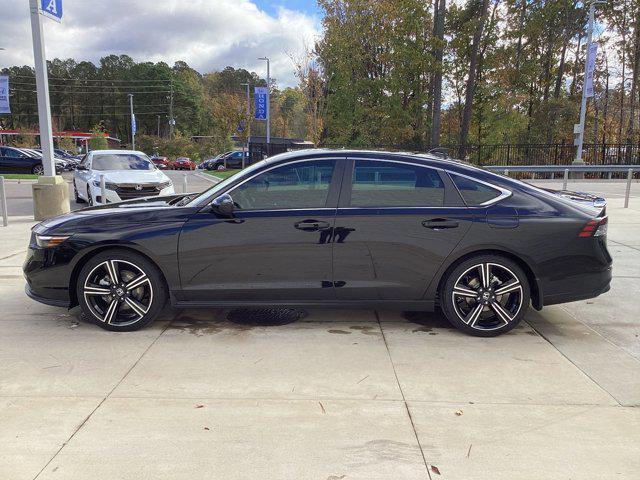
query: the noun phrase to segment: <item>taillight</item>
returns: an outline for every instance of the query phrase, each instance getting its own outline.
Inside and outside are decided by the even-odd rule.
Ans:
[[[602,217],[604,218],[599,218],[588,221],[586,225],[582,229],[579,234],[579,237],[596,237],[605,236],[607,233],[608,217]]]

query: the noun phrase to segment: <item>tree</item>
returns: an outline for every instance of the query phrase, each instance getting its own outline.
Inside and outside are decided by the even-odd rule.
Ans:
[[[468,77],[466,87],[465,102],[460,130],[460,147],[458,153],[458,157],[462,159],[466,158],[466,152],[471,119],[474,91],[475,91],[478,59],[480,49],[480,45],[488,12],[489,0],[472,0],[469,5],[469,10],[475,20],[475,29],[473,37],[469,62]]]

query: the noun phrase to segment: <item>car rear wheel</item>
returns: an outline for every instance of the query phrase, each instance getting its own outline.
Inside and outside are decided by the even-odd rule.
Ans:
[[[137,330],[151,323],[158,315],[166,302],[167,294],[165,283],[158,269],[151,261],[136,253],[124,250],[108,250],[96,255],[83,266],[78,277],[76,288],[78,301],[85,315],[94,323],[105,329],[113,331],[130,331]]]
[[[449,274],[444,283],[440,293],[441,306],[448,320],[457,328],[472,335],[486,337],[495,336],[508,332],[518,325],[527,312],[530,300],[530,287],[527,277],[519,265],[507,258],[496,255],[481,255],[467,259],[455,267]]]
[[[217,170],[221,171],[224,170],[225,170],[225,166],[222,164],[221,164],[217,166]]]
[[[44,175],[44,168],[42,164],[36,164],[32,169],[32,174],[39,175]]]

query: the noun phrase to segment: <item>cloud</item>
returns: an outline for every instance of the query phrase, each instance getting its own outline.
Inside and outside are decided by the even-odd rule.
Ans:
[[[272,77],[276,78],[280,86],[296,85],[293,66],[288,54],[300,54],[306,46],[312,46],[320,31],[318,17],[280,7],[271,16],[249,0],[162,0],[111,0],[107,2],[96,0],[64,0],[65,17],[62,25],[44,18],[47,58],[71,58],[96,62],[108,54],[128,54],[138,61],[164,61],[170,64],[181,59],[202,73],[230,66],[247,69],[265,75],[265,65],[257,57],[268,56],[271,60]],[[33,58],[28,1],[8,0],[16,5],[14,9],[3,6],[0,18],[0,47],[7,49],[0,52],[0,66],[21,65],[33,65]]]

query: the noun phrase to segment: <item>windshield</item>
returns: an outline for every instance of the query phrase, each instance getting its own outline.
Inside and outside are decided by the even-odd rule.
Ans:
[[[201,206],[216,198],[217,194],[225,189],[229,185],[237,180],[238,178],[252,175],[254,171],[260,168],[264,165],[265,161],[260,161],[232,175],[193,198],[189,200],[188,206]]]
[[[134,154],[98,154],[93,156],[92,163],[92,169],[101,171],[124,170],[155,170],[155,167],[148,157]]]

